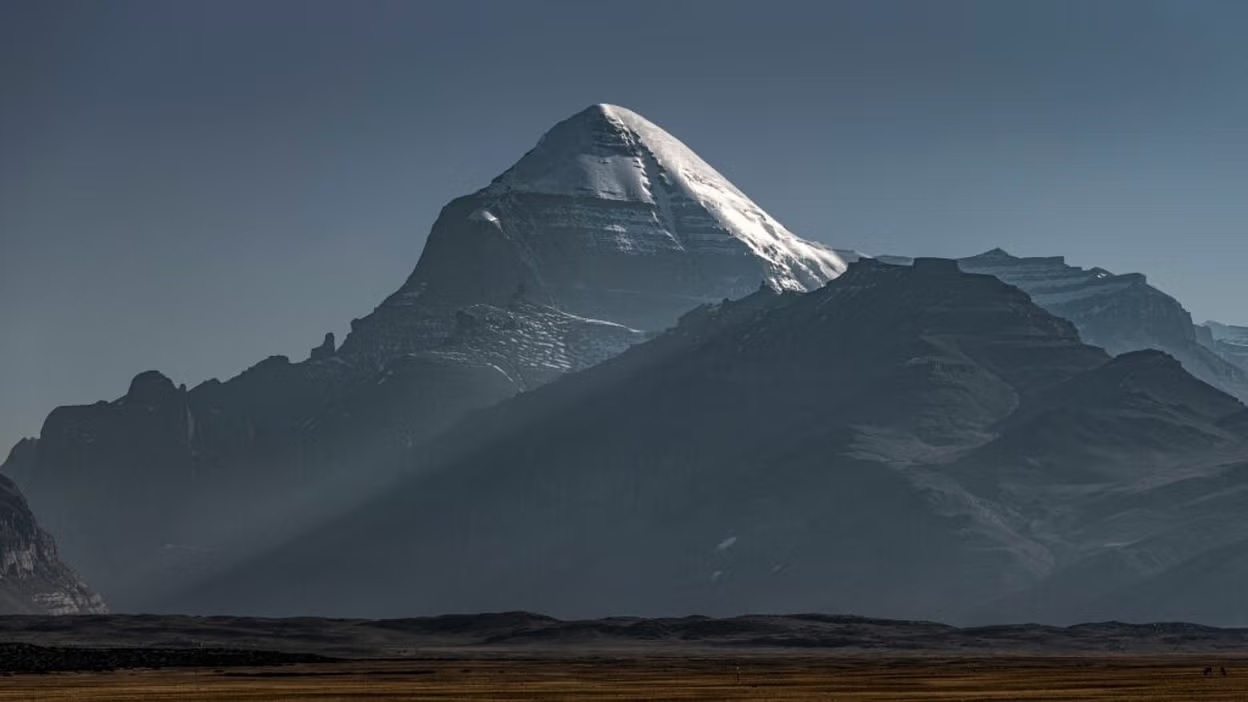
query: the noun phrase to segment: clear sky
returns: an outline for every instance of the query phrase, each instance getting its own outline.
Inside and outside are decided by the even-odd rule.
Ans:
[[[413,267],[429,227],[444,202],[482,186],[521,155],[552,124],[594,102],[610,102],[636,109],[686,142],[795,233],[872,253],[962,256],[999,246],[1019,255],[1066,255],[1072,263],[1145,273],[1198,317],[1248,324],[1248,1],[958,1],[513,0],[481,1],[4,0],[0,10],[0,444],[34,433],[54,405],[116,398],[136,372],[155,367],[187,385],[232,374],[272,353],[302,358],[327,330],[339,333],[399,285]]]

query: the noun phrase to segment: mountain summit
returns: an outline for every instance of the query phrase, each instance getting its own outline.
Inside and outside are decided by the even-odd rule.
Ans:
[[[797,238],[674,136],[632,111],[610,105],[594,105],[553,126],[526,155],[481,191],[454,200],[444,208],[433,227],[419,263],[404,285],[368,318],[357,323],[345,345],[348,351],[366,350],[381,343],[417,346],[438,332],[412,315],[416,306],[422,312],[479,303],[503,306],[519,292],[529,299],[579,316],[616,322],[639,329],[663,330],[694,305],[747,295],[763,284],[779,290],[807,291],[818,287],[843,271],[846,265],[834,250]]]
[[[678,139],[637,113],[618,106],[599,104],[580,112],[549,131],[529,153],[485,190],[499,197],[512,192],[639,202],[653,206],[652,214],[635,227],[604,227],[601,245],[625,252],[653,252],[674,249],[693,255],[753,256],[761,261],[766,281],[779,289],[806,290],[823,284],[843,271],[846,265],[835,252],[796,237]]]

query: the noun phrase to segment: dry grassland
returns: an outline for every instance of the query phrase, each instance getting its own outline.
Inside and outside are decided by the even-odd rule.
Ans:
[[[354,662],[227,670],[126,671],[111,673],[0,676],[0,701],[71,700],[78,702],[118,702],[134,700],[290,701],[401,700],[513,701],[518,700],[762,700],[911,701],[1063,700],[1144,702],[1162,700],[1223,702],[1248,700],[1248,659],[1218,660],[1188,658],[933,658],[747,656],[707,658],[673,658],[393,661]],[[1214,666],[1215,676],[1202,675],[1206,665]],[[1215,674],[1224,663],[1230,675]]]

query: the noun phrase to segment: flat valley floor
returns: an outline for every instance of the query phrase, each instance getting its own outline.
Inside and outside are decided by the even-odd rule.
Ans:
[[[1248,701],[1248,658],[1205,657],[957,657],[806,657],[750,654],[689,657],[627,658],[356,661],[260,668],[206,669],[0,676],[0,700],[72,700],[82,702],[157,700],[281,701],[286,700],[445,700],[493,702],[520,700],[882,700],[980,701],[985,700],[1171,700]]]

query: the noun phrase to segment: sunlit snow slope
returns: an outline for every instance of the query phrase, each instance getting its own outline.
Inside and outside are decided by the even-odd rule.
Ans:
[[[677,139],[633,111],[610,105],[594,105],[552,127],[522,159],[479,192],[450,202],[436,222],[418,266],[403,287],[384,303],[377,314],[358,325],[347,349],[370,338],[374,324],[384,319],[389,330],[414,307],[503,304],[521,291],[528,299],[588,318],[609,320],[640,329],[663,329],[696,304],[743,296],[764,284],[779,290],[811,290],[840,274],[846,265],[834,250],[797,238]]]

